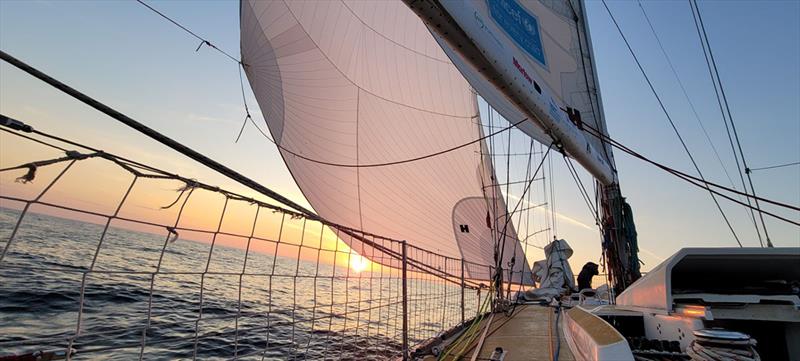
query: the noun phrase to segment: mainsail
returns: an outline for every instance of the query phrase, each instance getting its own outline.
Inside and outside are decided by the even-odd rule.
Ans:
[[[405,0],[440,38],[440,42],[459,69],[482,96],[508,120],[514,122],[526,118],[530,120],[519,125],[520,129],[535,139],[547,144],[555,141],[599,180],[604,184],[611,184],[615,180],[613,161],[610,150],[596,137],[585,132],[585,128],[605,134],[605,125],[589,43],[580,2],[571,0],[553,1],[535,1],[497,0],[468,2],[445,0]]]
[[[635,233],[631,211],[621,194],[610,146],[600,138],[607,135],[583,3],[578,0],[526,1],[510,0],[462,1],[452,0],[403,0],[423,20],[459,69],[479,93],[509,121],[528,120],[517,126],[539,142],[555,144],[592,174],[598,182],[598,195],[600,206],[597,211],[602,232],[602,243],[611,279],[618,292],[640,276]]]
[[[494,242],[505,234],[502,265],[514,260],[515,282],[530,281],[529,268],[512,223],[506,221],[506,205],[495,181],[494,170],[481,141],[433,157],[425,157],[482,138],[476,94],[417,16],[401,2],[319,1],[298,2],[278,1],[242,1],[241,6],[241,38],[242,60],[247,76],[275,142],[300,189],[318,214],[329,221],[408,242],[413,245],[482,265],[495,265]],[[485,267],[467,267],[467,278],[490,279],[493,271]],[[383,257],[374,257],[373,261],[380,262]]]

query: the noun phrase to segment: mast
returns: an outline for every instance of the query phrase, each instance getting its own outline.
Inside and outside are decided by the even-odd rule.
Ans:
[[[596,179],[597,183],[603,254],[614,290],[618,293],[640,277],[636,234],[631,208],[622,196],[613,159],[611,146],[601,139],[607,135],[589,36],[585,20],[586,16],[583,4],[572,0],[547,4],[533,3],[521,3],[516,0],[500,0],[485,2],[464,2],[448,0],[403,0],[425,23],[462,73],[476,90],[494,107],[507,108],[509,104],[516,109],[503,115],[510,121],[518,120],[510,116],[518,115],[529,119],[520,129],[541,142],[553,144],[574,159]],[[564,35],[574,40],[570,43],[572,53],[560,53],[558,58],[551,54],[558,51],[541,35],[542,31]],[[573,92],[564,91],[563,85],[554,80],[566,61],[574,61],[575,77],[570,79]],[[569,25],[576,34],[564,34],[564,27],[555,28],[560,23]],[[582,99],[566,98],[568,93],[582,93]],[[539,133],[531,132],[523,126],[540,129]]]
[[[613,287],[614,295],[619,294],[626,288],[641,277],[640,264],[638,256],[638,242],[632,208],[622,195],[618,176],[615,165],[614,181],[607,186],[597,181],[598,196],[600,205],[598,210],[600,214],[603,258],[607,269],[608,278]],[[593,47],[591,39],[591,34],[586,21],[587,17],[583,0],[577,3],[580,11],[578,23],[579,30],[586,36],[581,40],[586,42],[588,67],[591,71],[591,77],[597,85],[597,72],[594,62]],[[600,116],[604,118],[602,95],[598,85],[589,91],[594,93]],[[614,164],[613,151],[611,144],[600,139],[611,164]],[[601,121],[597,130],[602,136],[608,136],[606,121]]]

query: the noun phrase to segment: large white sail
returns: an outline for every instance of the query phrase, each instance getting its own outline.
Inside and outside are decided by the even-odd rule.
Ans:
[[[568,153],[604,184],[614,183],[613,160],[610,150],[597,138],[582,130],[590,127],[606,134],[601,101],[597,84],[582,4],[576,0],[538,1],[496,0],[479,1],[437,0],[404,0],[424,20],[459,69],[479,93],[510,122],[529,119],[518,127],[533,138],[546,143],[558,141]]]
[[[476,97],[468,84],[416,15],[401,2],[363,1],[242,1],[241,6],[242,58],[249,81],[271,132],[292,175],[315,211],[330,221],[389,237],[406,240],[413,245],[479,264],[494,265],[494,235],[502,232],[506,207],[498,189],[491,187],[494,172],[480,142],[436,156],[414,161],[382,166],[369,166],[421,157],[470,142],[482,136]],[[528,266],[512,225],[508,222],[503,264],[515,257],[515,270],[529,274]],[[486,279],[490,277],[489,268],[467,267],[468,277]]]

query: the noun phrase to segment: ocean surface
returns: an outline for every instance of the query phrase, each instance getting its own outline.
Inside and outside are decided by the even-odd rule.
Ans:
[[[383,279],[347,272],[346,268],[306,261],[254,252],[247,254],[247,271],[241,276],[245,251],[217,245],[210,253],[210,244],[181,239],[168,243],[158,273],[154,276],[165,241],[165,236],[110,227],[98,252],[102,225],[28,212],[0,264],[0,356],[16,353],[73,348],[75,360],[147,360],[202,359],[385,359],[399,355],[401,328],[400,279],[390,277]],[[416,344],[461,321],[460,288],[433,281],[416,280],[410,283],[410,344]],[[0,252],[5,248],[21,211],[0,208]],[[476,299],[467,304],[467,318],[475,311]],[[476,298],[474,290],[467,295]]]

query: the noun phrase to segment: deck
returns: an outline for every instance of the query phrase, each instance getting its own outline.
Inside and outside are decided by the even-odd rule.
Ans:
[[[558,344],[554,326],[556,316],[553,308],[535,305],[521,305],[516,307],[514,313],[509,317],[501,313],[495,314],[480,351],[476,360],[488,360],[496,347],[501,347],[507,352],[504,361],[528,360],[533,361],[550,361]],[[561,327],[557,327],[560,334],[560,347],[558,360],[565,361],[571,361],[575,360],[565,340]],[[480,337],[476,337],[462,356],[461,360],[470,360]],[[481,322],[481,334],[488,320],[488,316]],[[427,361],[436,360],[432,355],[423,359]],[[453,356],[446,359],[453,360]]]

